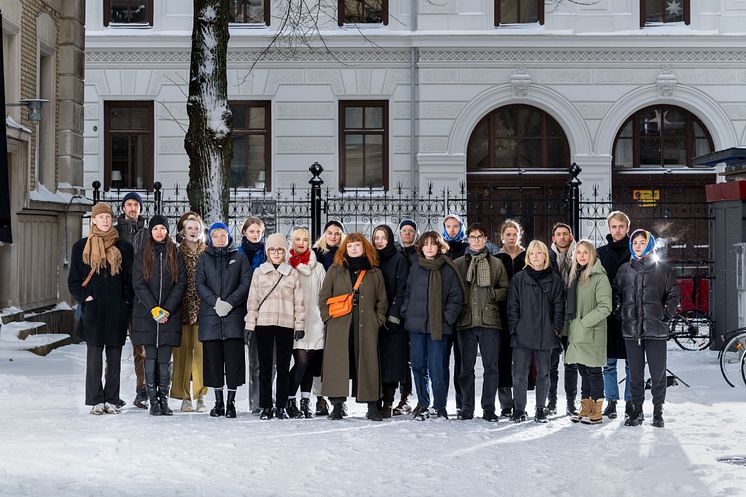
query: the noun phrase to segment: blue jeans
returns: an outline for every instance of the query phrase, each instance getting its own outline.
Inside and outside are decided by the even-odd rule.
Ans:
[[[410,332],[410,358],[418,400],[418,405],[423,408],[430,407],[429,384],[431,380],[434,400],[433,407],[437,410],[446,408],[448,386],[444,364],[444,359],[448,344],[447,335],[440,340],[434,340],[430,333],[424,333]]]
[[[617,358],[607,358],[607,365],[603,368],[604,394],[607,400],[611,401],[612,400],[619,401],[619,393],[617,377]],[[631,390],[630,371],[628,361],[625,360],[625,376],[626,374],[624,397],[625,401],[631,400]]]

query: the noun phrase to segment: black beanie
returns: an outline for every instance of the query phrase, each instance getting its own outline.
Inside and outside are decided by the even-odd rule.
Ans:
[[[161,225],[165,227],[168,232],[169,228],[168,220],[165,216],[159,215],[155,215],[150,218],[148,226],[150,231],[157,225]]]
[[[136,200],[140,205],[141,212],[143,208],[142,200],[141,196],[136,192],[128,192],[124,197],[122,201],[121,206],[124,207],[124,204],[129,200]]]
[[[325,224],[322,232],[326,232],[327,229],[331,226],[336,226],[340,229],[343,234],[346,234],[346,230],[344,225],[339,221],[334,220],[330,220]]]
[[[411,219],[405,219],[400,222],[400,223],[398,227],[398,231],[399,231],[405,226],[410,226],[416,231],[418,230],[417,225],[415,221]]]

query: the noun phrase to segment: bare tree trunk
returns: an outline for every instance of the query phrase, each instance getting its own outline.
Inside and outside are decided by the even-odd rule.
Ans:
[[[185,149],[189,157],[189,180],[187,191],[192,210],[200,213],[207,223],[221,220],[227,223],[229,190],[228,171],[232,151],[231,146],[232,115],[227,102],[227,72],[226,61],[229,36],[228,25],[228,0],[194,0],[194,9],[188,105],[189,126],[185,139]]]

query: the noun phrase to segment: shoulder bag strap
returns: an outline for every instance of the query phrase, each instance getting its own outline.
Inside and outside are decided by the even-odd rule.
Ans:
[[[269,292],[267,293],[260,303],[257,309],[257,313],[261,307],[266,300],[269,296],[274,290],[282,279],[284,275],[283,276],[282,272],[280,277]]]
[[[95,271],[96,270],[92,268],[88,275],[81,285],[81,287],[85,288],[87,286],[91,279]]]
[[[366,270],[361,270],[355,284],[353,288],[353,294],[357,291],[366,273]]]

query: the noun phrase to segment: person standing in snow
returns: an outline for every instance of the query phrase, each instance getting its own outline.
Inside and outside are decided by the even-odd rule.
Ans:
[[[134,344],[143,346],[145,350],[145,378],[150,408],[150,414],[154,416],[164,415],[169,416],[173,414],[168,405],[168,398],[171,381],[171,357],[173,348],[181,345],[182,327],[182,318],[181,307],[186,285],[186,270],[183,258],[169,235],[168,221],[164,216],[156,215],[150,218],[148,227],[150,234],[145,240],[141,249],[136,253],[132,272],[134,292],[137,297],[133,312],[132,340]]]
[[[671,267],[655,257],[655,239],[649,231],[637,229],[630,237],[631,260],[620,267],[614,281],[614,309],[621,322],[630,370],[633,411],[630,417],[625,420],[625,426],[637,426],[643,423],[644,373],[646,360],[651,377],[653,405],[653,427],[664,427],[663,412],[667,386],[666,365],[667,357],[668,321],[675,315],[679,302],[679,291],[677,279]]]
[[[507,303],[508,326],[511,337],[513,360],[512,368],[514,409],[511,420],[515,422],[526,421],[526,401],[528,386],[528,378],[533,358],[537,370],[536,385],[536,412],[534,420],[540,423],[547,423],[545,406],[549,385],[549,370],[551,358],[551,350],[559,346],[559,339],[564,323],[565,289],[561,278],[550,268],[548,248],[543,242],[533,239],[526,251],[526,267],[511,279]]]
[[[242,236],[241,242],[238,248],[238,252],[242,253],[249,259],[251,274],[265,261],[267,257],[265,249],[265,245],[262,239],[264,235],[265,227],[264,223],[260,218],[251,216],[246,219],[241,230]],[[262,412],[259,404],[260,391],[259,368],[259,360],[257,343],[253,333],[247,331],[245,340],[248,349],[249,389],[249,409],[253,414],[258,415]]]
[[[233,247],[228,227],[223,222],[214,222],[209,229],[210,244],[199,259],[195,278],[197,291],[201,299],[199,319],[199,340],[203,343],[204,363],[204,385],[215,389],[215,405],[209,415],[216,418],[224,415],[228,418],[236,418],[235,399],[237,388],[245,383],[244,330],[247,297],[251,280],[251,271],[248,259]],[[227,402],[224,402],[223,387],[226,383],[228,390]]]
[[[379,330],[386,320],[387,300],[384,278],[378,266],[377,253],[361,232],[346,236],[335,256],[335,261],[326,274],[319,296],[320,313],[326,327],[326,335],[324,347],[322,394],[330,398],[333,408],[328,417],[333,420],[341,420],[344,414],[344,404],[350,392],[350,380],[352,380],[352,395],[358,402],[367,403],[367,418],[376,421],[383,420],[377,408],[377,403],[381,396],[379,357]],[[351,294],[356,283],[359,287],[354,293],[351,312],[337,317],[332,317],[329,312],[328,298]]]
[[[124,197],[121,204],[122,213],[117,218],[115,227],[121,240],[127,241],[133,245],[133,252],[137,253],[142,246],[144,240],[148,235],[148,231],[145,225],[145,219],[141,216],[142,208],[142,198],[137,192],[129,192]],[[148,408],[148,398],[145,386],[144,371],[144,362],[145,356],[144,347],[132,344],[134,366],[136,377],[136,396],[133,403],[136,407],[144,409]],[[131,335],[131,318],[127,333]],[[119,407],[124,406],[123,402]]]
[[[407,260],[409,268],[417,260],[418,256],[416,245],[419,235],[418,227],[415,221],[411,219],[403,219],[398,226],[399,240],[398,250]],[[396,416],[411,412],[411,408],[408,402],[408,398],[412,393],[413,388],[411,366],[409,359],[410,354],[409,349],[409,337],[406,333],[406,349],[404,352],[407,359],[405,378],[399,387],[400,393],[400,400],[396,407],[392,410],[392,414]]]
[[[321,374],[320,369],[315,371],[316,357],[322,353],[324,345],[324,324],[321,318],[319,307],[319,296],[326,272],[316,258],[315,252],[310,247],[310,233],[304,228],[296,228],[291,235],[291,249],[288,255],[287,262],[298,271],[304,298],[305,315],[304,322],[304,336],[300,339],[294,341],[293,351],[294,365],[290,372],[291,381],[289,390],[288,415],[295,418],[312,418],[314,414],[310,407],[310,399],[314,377]],[[295,398],[299,387],[301,392],[300,410]]]
[[[68,277],[68,289],[81,308],[81,315],[76,332],[86,343],[86,405],[92,406],[91,414],[98,415],[105,413],[118,414],[120,382],[121,355],[131,314],[133,298],[132,277],[133,249],[129,242],[119,239],[118,231],[113,228],[113,211],[106,203],[97,203],[92,209],[90,234],[72,246],[70,271]],[[105,352],[106,358],[105,384],[102,384],[103,358]]]
[[[190,412],[194,409],[198,412],[205,412],[204,397],[208,392],[203,382],[203,352],[202,343],[198,340],[200,299],[196,289],[195,277],[198,259],[203,253],[206,247],[203,240],[204,232],[204,225],[200,216],[194,212],[188,212],[181,216],[177,223],[177,230],[181,239],[178,250],[184,260],[187,276],[187,283],[182,303],[182,332],[181,345],[173,349],[173,385],[171,391],[171,397],[182,400],[181,412]],[[192,405],[192,400],[196,400],[196,406]]]
[[[606,365],[606,344],[607,338],[606,317],[611,313],[612,299],[611,286],[601,263],[597,258],[595,246],[589,240],[582,240],[575,246],[568,284],[565,317],[566,322],[563,331],[563,336],[567,337],[567,347],[565,355],[565,363],[574,364],[581,377],[581,411],[570,421],[588,424],[598,424],[602,422],[603,386],[602,367]]]
[[[446,254],[448,247],[441,235],[433,231],[429,231],[421,235],[417,245],[420,256],[410,268],[404,300],[401,309],[405,329],[410,335],[410,358],[418,400],[418,404],[413,411],[414,419],[423,420],[428,419],[430,400],[429,385],[432,381],[433,404],[438,418],[448,420],[446,405],[448,393],[448,371],[445,366],[449,336],[453,334],[464,300],[463,286],[457,268]]]

